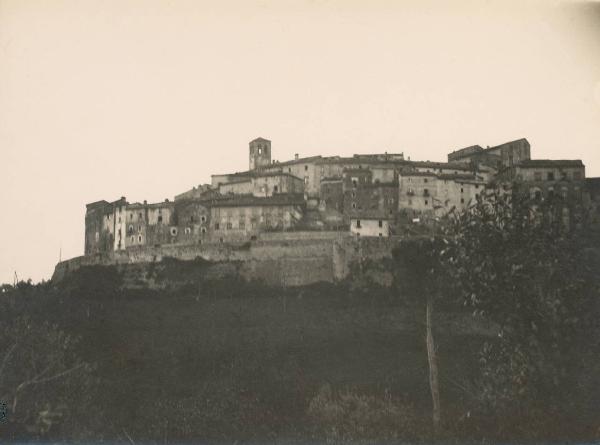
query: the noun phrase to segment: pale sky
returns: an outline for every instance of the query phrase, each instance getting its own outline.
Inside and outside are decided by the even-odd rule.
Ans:
[[[470,145],[494,145],[525,136],[530,141],[534,158],[583,159],[589,176],[600,176],[600,5],[561,2],[429,1],[217,1],[139,0],[72,1],[0,0],[0,204],[3,214],[0,233],[0,282],[12,282],[15,270],[21,279],[49,279],[62,248],[62,259],[83,254],[85,203],[103,199],[111,201],[125,195],[129,201],[161,201],[210,180],[210,174],[246,170],[248,142],[259,135],[272,140],[273,158],[283,161],[299,155],[350,155],[356,153],[403,152],[414,160],[446,160],[447,151]]]

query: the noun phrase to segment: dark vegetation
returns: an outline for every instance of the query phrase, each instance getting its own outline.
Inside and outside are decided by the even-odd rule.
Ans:
[[[497,196],[428,238],[405,241],[392,260],[358,263],[348,282],[283,289],[245,281],[235,277],[217,278],[203,274],[207,262],[169,260],[145,268],[143,278],[160,284],[160,290],[123,288],[127,270],[110,267],[85,267],[58,284],[21,282],[15,287],[4,285],[0,294],[0,398],[6,405],[7,421],[0,421],[1,439],[87,440],[137,443],[226,442],[240,441],[359,443],[442,440],[593,440],[600,434],[600,358],[598,340],[598,273],[600,265],[596,241],[583,231],[564,232],[552,225],[535,224]],[[426,310],[429,303],[439,393],[439,427],[433,436],[431,362],[426,343]]]

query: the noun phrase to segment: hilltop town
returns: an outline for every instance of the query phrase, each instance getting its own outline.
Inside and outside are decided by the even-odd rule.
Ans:
[[[113,202],[99,201],[86,205],[85,232],[85,255],[164,245],[197,245],[205,243],[225,243],[255,240],[262,232],[339,231],[363,237],[385,237],[402,233],[407,225],[423,224],[440,217],[454,209],[463,210],[487,187],[498,181],[516,180],[525,183],[532,194],[541,199],[555,193],[561,195],[574,205],[592,201],[597,195],[596,180],[585,178],[585,167],[581,160],[531,160],[529,141],[521,139],[486,148],[476,145],[448,153],[448,162],[409,161],[401,154],[372,154],[349,157],[300,157],[284,162],[273,161],[271,141],[259,137],[249,143],[249,170],[242,172],[212,175],[211,184],[200,185],[161,203],[129,203],[124,197]]]
[[[299,157],[283,162],[273,161],[271,141],[259,137],[249,143],[249,167],[247,171],[212,175],[210,184],[202,184],[159,203],[129,202],[123,197],[115,201],[98,201],[86,205],[84,256],[57,264],[54,279],[84,265],[104,264],[151,263],[169,257],[185,260],[200,258],[216,262],[236,262],[242,264],[241,275],[283,285],[298,285],[318,281],[334,281],[346,277],[356,259],[390,257],[394,239],[421,233],[451,211],[466,209],[483,191],[518,183],[521,191],[541,202],[553,196],[561,198],[560,219],[568,227],[585,211],[596,225],[600,220],[600,178],[587,178],[582,160],[559,160],[531,159],[531,146],[525,138],[492,147],[471,146],[449,152],[446,162],[417,161],[405,159],[403,153],[359,154],[349,157]]]

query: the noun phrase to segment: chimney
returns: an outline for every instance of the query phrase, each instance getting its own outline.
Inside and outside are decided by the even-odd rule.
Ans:
[[[145,205],[147,205],[147,200],[144,200],[143,203]]]
[[[295,155],[295,160],[298,160],[299,159],[299,155],[297,152]]]

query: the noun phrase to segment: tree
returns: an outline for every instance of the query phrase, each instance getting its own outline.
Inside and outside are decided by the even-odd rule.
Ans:
[[[440,236],[428,238],[416,238],[404,240],[394,252],[394,256],[405,273],[408,291],[416,300],[425,302],[425,313],[426,343],[429,372],[429,383],[432,400],[432,418],[435,436],[440,434],[442,426],[442,413],[440,399],[439,373],[435,342],[433,331],[435,302],[442,297],[442,285],[445,272],[440,261],[441,255],[447,243],[445,239]]]
[[[569,231],[557,223],[555,203],[540,203],[518,193],[508,194],[498,191],[479,197],[474,206],[454,219],[452,242],[441,259],[461,300],[477,314],[485,316],[499,326],[498,341],[486,343],[481,352],[482,375],[479,394],[482,409],[498,414],[500,434],[512,432],[535,434],[558,423],[557,418],[582,409],[576,396],[579,376],[590,370],[582,369],[582,360],[595,345],[590,340],[593,336],[599,289],[597,273],[598,263],[593,261],[593,251],[586,247],[585,231],[573,229]],[[551,419],[547,425],[542,426],[533,424],[533,419]]]
[[[0,398],[6,403],[7,416],[15,434],[22,434],[43,436],[49,433],[73,411],[77,409],[76,400],[89,390],[90,382],[89,374],[91,366],[79,359],[75,351],[76,339],[61,331],[57,326],[46,323],[38,324],[26,317],[20,317],[0,329]]]

